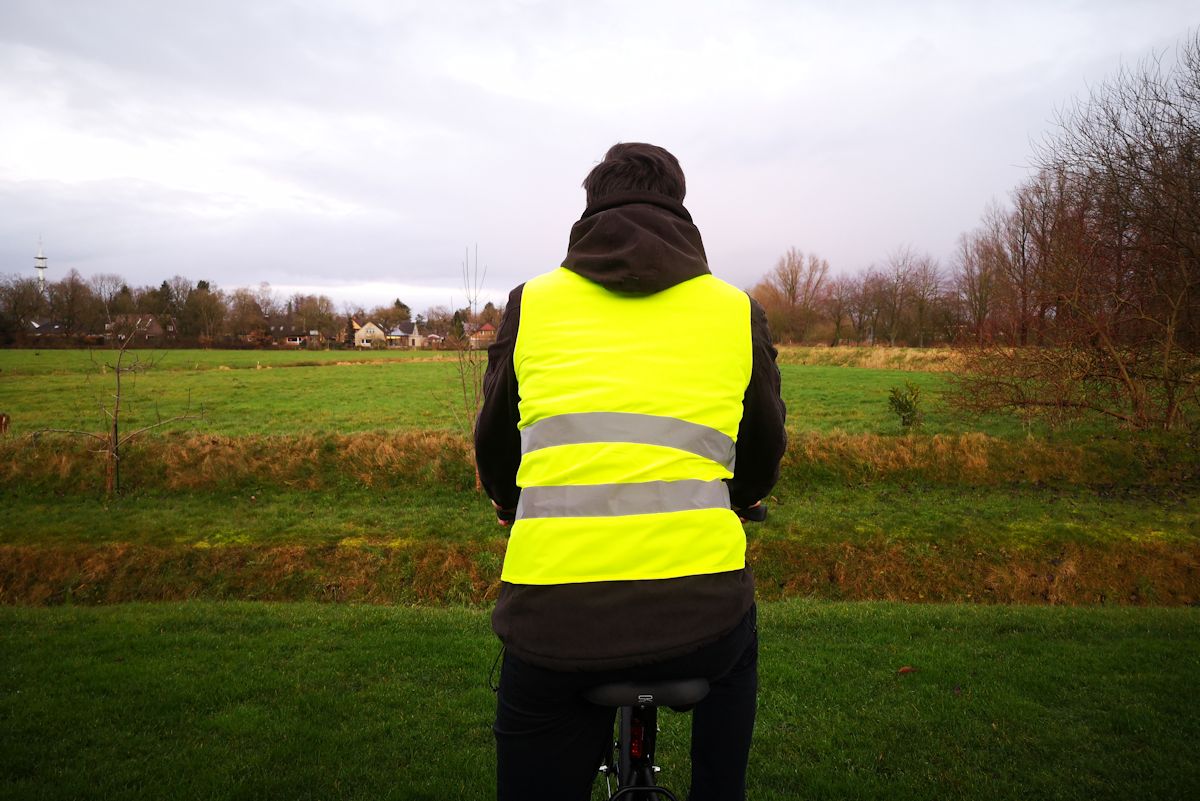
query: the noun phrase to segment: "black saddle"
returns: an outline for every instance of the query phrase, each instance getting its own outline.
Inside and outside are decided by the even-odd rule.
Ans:
[[[679,711],[690,709],[709,693],[709,682],[702,678],[689,679],[649,682],[618,682],[596,686],[584,692],[584,696],[588,701],[599,706],[618,707],[628,706],[637,707],[654,707],[667,706]]]

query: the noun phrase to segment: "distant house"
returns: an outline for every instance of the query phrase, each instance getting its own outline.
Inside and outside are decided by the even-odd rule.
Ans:
[[[387,346],[388,336],[384,329],[373,322],[368,322],[358,327],[354,332],[354,344],[356,348],[383,348]]]
[[[23,333],[27,338],[36,339],[40,339],[65,336],[66,332],[65,328],[61,323],[53,321],[47,318],[40,318],[24,321],[23,329]]]
[[[472,349],[486,348],[496,340],[496,329],[491,323],[486,323],[469,336],[469,344]]]
[[[173,317],[150,314],[120,314],[113,316],[111,321],[105,324],[105,339],[109,341],[123,342],[131,335],[135,343],[156,344],[174,341],[177,337],[177,326]]]
[[[319,330],[309,330],[297,325],[283,324],[273,330],[277,346],[285,348],[298,349],[310,347],[316,347],[322,344],[324,339]]]
[[[420,333],[417,325],[412,321],[400,323],[387,333],[387,347],[392,348],[419,348],[424,347],[426,337]]]

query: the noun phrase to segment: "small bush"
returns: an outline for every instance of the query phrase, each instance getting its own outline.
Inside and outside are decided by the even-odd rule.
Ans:
[[[920,387],[906,380],[904,388],[894,387],[890,389],[888,402],[891,409],[899,418],[902,427],[906,432],[920,428],[924,415],[921,406],[921,400]]]

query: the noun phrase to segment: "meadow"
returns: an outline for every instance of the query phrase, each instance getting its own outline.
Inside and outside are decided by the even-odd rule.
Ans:
[[[98,352],[0,350],[0,409],[13,419],[0,459],[0,798],[486,798],[491,786],[488,604],[495,594],[506,541],[476,485],[454,354],[216,351],[142,352],[156,363],[129,386],[126,431],[191,406],[205,417],[150,432],[130,445],[122,462],[123,494],[103,496],[103,463],[85,438],[34,433],[47,427],[100,431],[112,378]],[[1005,416],[964,417],[945,402],[956,360],[948,350],[783,349],[780,358],[790,443],[767,523],[746,528],[762,606],[763,684],[751,784],[754,798],[1193,798],[1200,789],[1196,708],[1200,660],[1200,490],[1196,441],[1185,436],[1137,436],[1097,421],[1057,429]],[[686,717],[669,715],[662,762],[676,789],[686,788]],[[909,383],[921,387],[925,421],[906,433],[887,405],[888,390]]]
[[[156,430],[131,444],[122,460],[123,495],[102,498],[102,462],[89,439],[32,433],[49,427],[101,431],[100,412],[113,379],[100,352],[0,350],[0,405],[13,424],[0,449],[0,490],[7,510],[0,526],[0,599],[10,603],[106,602],[178,598],[486,602],[494,595],[505,541],[475,483],[455,354],[394,352],[145,351],[134,355],[155,364],[128,385],[122,424],[126,431],[188,408],[205,410],[203,418]],[[750,551],[766,597],[806,596],[842,599],[1190,604],[1200,597],[1193,571],[1200,549],[1200,494],[1195,491],[1197,455],[1187,440],[1138,437],[1095,421],[1055,430],[1007,416],[965,417],[943,401],[954,355],[947,351],[811,348],[782,350],[780,359],[791,441],[766,525],[749,527]],[[925,419],[920,431],[904,433],[886,401],[889,388],[909,383],[923,388]]]

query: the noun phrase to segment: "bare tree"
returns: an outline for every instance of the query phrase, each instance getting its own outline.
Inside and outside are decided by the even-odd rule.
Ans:
[[[228,312],[225,319],[230,334],[246,342],[255,343],[263,341],[268,337],[268,317],[260,302],[263,293],[237,287],[228,298]]]
[[[461,272],[464,292],[467,302],[468,319],[463,330],[452,335],[451,342],[456,351],[456,362],[460,396],[461,424],[468,437],[473,430],[482,400],[482,381],[486,363],[486,351],[473,347],[470,338],[470,324],[478,318],[479,306],[487,271],[486,266],[480,271],[478,259],[478,249],[476,245],[473,263],[470,251],[465,252]]]
[[[829,345],[834,346],[841,344],[843,325],[848,317],[853,321],[853,315],[852,311],[856,296],[860,289],[861,281],[849,276],[840,276],[831,282],[826,302],[829,318],[834,322],[834,328]]]
[[[176,423],[203,417],[204,411],[192,413],[190,395],[185,409],[181,413],[167,417],[160,415],[156,405],[154,422],[139,427],[131,431],[121,431],[121,420],[128,402],[128,388],[125,377],[132,377],[154,366],[155,360],[145,360],[135,353],[130,360],[128,350],[139,334],[144,333],[149,319],[141,318],[134,322],[129,330],[114,338],[114,360],[105,364],[105,372],[112,370],[114,383],[111,404],[101,399],[98,403],[99,409],[106,422],[106,430],[102,433],[82,430],[49,428],[40,430],[32,435],[35,439],[46,434],[61,434],[85,437],[99,442],[96,452],[105,456],[105,494],[110,497],[120,492],[120,463],[125,447],[135,439],[148,431]]]
[[[105,321],[111,323],[115,312],[114,304],[118,295],[125,286],[124,280],[119,275],[108,273],[101,273],[93,275],[88,281],[93,291],[102,304]]]
[[[817,308],[826,284],[829,268],[828,262],[815,254],[806,254],[792,246],[779,260],[774,268],[750,291],[767,313],[771,328],[780,338],[795,341],[803,341],[816,316]]]
[[[892,253],[888,258],[884,272],[879,274],[876,284],[878,295],[878,319],[888,339],[889,345],[895,345],[911,287],[912,278],[917,266],[918,258],[910,246],[903,246]]]
[[[487,362],[486,351],[472,347],[469,330],[464,328],[453,333],[449,341],[456,352],[456,364],[461,415],[460,423],[467,437],[472,436],[483,398],[483,378]],[[478,260],[478,248],[476,244],[473,263],[469,251],[465,251],[461,274],[471,322],[477,317],[487,271],[486,265],[481,272]],[[480,476],[476,467],[476,491],[482,490]]]
[[[998,279],[996,264],[1000,256],[1000,246],[988,230],[981,229],[972,233],[960,236],[952,280],[956,298],[964,320],[978,346],[991,341],[990,333]]]
[[[937,261],[927,254],[917,258],[910,279],[910,293],[913,315],[913,321],[917,338],[917,346],[923,348],[926,344],[926,337],[930,330],[937,307],[941,300],[943,279]]]
[[[1135,429],[1196,425],[1200,401],[1200,34],[1198,30],[1183,43],[1176,62],[1168,68],[1156,57],[1121,71],[1061,114],[1057,133],[1038,149],[1039,173],[1020,190],[1009,229],[1028,233],[1027,264],[1032,272],[1008,274],[1009,282],[1025,281],[1028,301],[1019,304],[1018,344],[1028,342],[1031,328],[1045,347],[988,349],[979,354],[962,386],[965,403],[976,408],[1014,408],[1064,414],[1091,412],[1112,417]]]
[[[13,334],[18,334],[26,323],[42,314],[46,307],[46,302],[37,280],[31,277],[11,276],[0,282],[0,311],[5,326]]]

